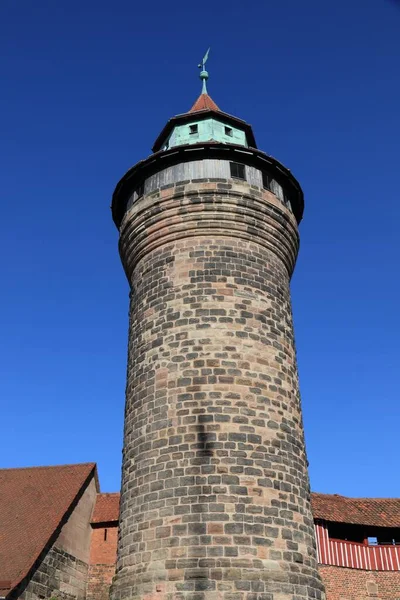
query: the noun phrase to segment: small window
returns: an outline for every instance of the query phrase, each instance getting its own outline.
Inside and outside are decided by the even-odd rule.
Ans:
[[[284,202],[286,206],[290,211],[292,209],[289,195],[286,193],[284,193]]]
[[[245,165],[238,163],[230,162],[230,167],[231,177],[243,180],[246,180],[245,171]]]
[[[198,125],[196,124],[192,125],[189,125],[189,130],[191,135],[193,134],[197,134],[198,132]]]
[[[142,196],[143,196],[144,192],[144,183],[142,183],[137,189],[136,191],[137,195],[138,198]]]
[[[225,135],[231,137],[232,137],[233,133],[233,131],[231,127],[229,127],[225,126]]]
[[[104,541],[107,541],[107,534],[108,532],[106,528],[104,530]]]
[[[366,538],[368,539],[368,545],[378,545],[378,541],[376,536],[374,536]]]
[[[269,190],[271,190],[271,178],[269,174],[265,172],[262,172],[262,176],[263,188]]]

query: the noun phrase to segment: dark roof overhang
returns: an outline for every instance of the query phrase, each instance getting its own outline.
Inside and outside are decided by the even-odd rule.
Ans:
[[[293,212],[298,223],[301,221],[304,209],[304,197],[300,184],[287,168],[274,158],[254,148],[246,148],[242,146],[211,142],[178,146],[165,151],[160,151],[137,163],[124,175],[117,185],[113,194],[111,207],[113,219],[118,229],[124,216],[128,200],[133,192],[142,182],[153,174],[173,165],[185,162],[211,158],[241,162],[245,164],[267,172],[275,179],[284,186],[286,191],[290,193]]]
[[[168,138],[174,127],[189,122],[198,121],[211,118],[214,118],[234,127],[241,129],[245,132],[248,145],[253,148],[257,148],[256,142],[251,125],[244,121],[225,112],[214,110],[206,109],[197,111],[185,113],[174,117],[169,120],[157,138],[152,149],[153,152],[158,152],[161,148],[163,144]]]

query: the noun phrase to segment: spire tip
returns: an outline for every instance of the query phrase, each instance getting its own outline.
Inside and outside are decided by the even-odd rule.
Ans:
[[[209,76],[208,72],[206,69],[206,63],[208,59],[210,49],[209,47],[199,66],[197,67],[201,69],[200,75],[200,79],[202,80],[202,94],[207,94],[207,80]]]

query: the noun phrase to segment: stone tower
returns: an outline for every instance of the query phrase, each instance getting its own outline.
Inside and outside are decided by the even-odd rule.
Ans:
[[[296,179],[281,163],[257,149],[251,125],[220,110],[207,93],[205,87],[190,111],[170,119],[153,146],[153,154],[130,169],[117,185],[112,202],[113,219],[120,232],[120,255],[131,288],[128,361],[117,573],[111,590],[113,600],[296,600],[325,598],[318,573],[295,353],[289,283],[298,252],[298,226],[303,214],[303,193]]]

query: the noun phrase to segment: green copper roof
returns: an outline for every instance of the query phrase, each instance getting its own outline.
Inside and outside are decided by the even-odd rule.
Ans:
[[[200,120],[196,117],[196,113],[193,113],[193,119],[186,123],[175,126],[162,148],[165,150],[176,146],[188,144],[195,144],[200,142],[211,141],[248,146],[244,130],[225,123],[223,119],[220,119],[216,116]]]

